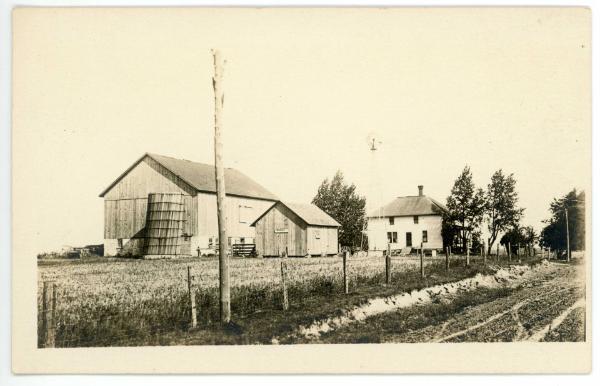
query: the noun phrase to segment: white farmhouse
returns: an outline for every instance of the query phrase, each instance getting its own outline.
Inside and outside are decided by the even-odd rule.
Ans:
[[[367,234],[370,251],[385,251],[390,243],[391,250],[396,250],[411,247],[420,250],[422,242],[424,250],[443,250],[442,229],[442,215],[446,210],[445,206],[437,201],[423,194],[423,185],[418,185],[419,196],[410,196],[398,197],[386,205],[374,211],[368,215]]]

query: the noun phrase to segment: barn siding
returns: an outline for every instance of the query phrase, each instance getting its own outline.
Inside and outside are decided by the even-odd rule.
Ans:
[[[184,217],[183,232],[188,235],[198,235],[198,200],[196,196],[185,195],[183,196],[184,210],[185,210]]]
[[[149,193],[179,193],[191,195],[195,195],[195,190],[158,163],[150,158],[146,157],[131,170],[104,195],[104,198],[109,200],[122,199],[147,198]]]
[[[255,229],[249,225],[267,210],[274,203],[271,201],[227,195],[225,202],[226,224],[228,237],[232,237],[233,242],[237,242],[242,237],[246,239],[245,242],[250,244],[255,238]],[[218,234],[216,194],[199,192],[197,195],[197,209],[199,244],[200,249],[208,247],[208,237],[217,238]],[[240,218],[240,205],[249,208],[247,212],[248,216],[246,219]]]
[[[308,254],[314,255],[329,254],[334,254],[338,253],[338,241],[337,228],[333,227],[309,226],[307,230],[307,244]]]
[[[256,223],[256,244],[257,252],[264,256],[279,256],[287,246],[289,256],[304,256],[307,254],[306,243],[306,225],[299,217],[281,204],[277,204],[271,209],[260,219]],[[285,237],[286,241],[280,246],[278,242],[278,237]],[[288,230],[287,234],[276,233],[275,231],[284,229]],[[287,218],[287,225],[285,221]]]
[[[105,216],[104,239],[116,239],[120,238],[127,239],[131,238],[144,228],[145,224],[145,220],[147,200],[141,199],[124,199],[120,200],[105,200]],[[143,216],[143,221],[139,218]]]
[[[327,252],[329,254],[338,254],[339,252],[339,248],[338,233],[339,229],[337,228],[329,227],[324,229],[328,230],[327,231],[328,237],[328,243],[329,241]]]

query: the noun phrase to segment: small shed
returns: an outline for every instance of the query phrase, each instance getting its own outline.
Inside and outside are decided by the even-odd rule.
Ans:
[[[286,203],[279,201],[274,204],[251,224],[256,230],[255,244],[258,255],[267,256],[280,256],[287,251],[288,256],[327,255],[333,255],[338,253],[338,229],[341,225],[330,216],[315,205],[309,204]]]

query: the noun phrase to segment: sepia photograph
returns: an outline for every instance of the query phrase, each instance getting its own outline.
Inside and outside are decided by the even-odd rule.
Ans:
[[[15,8],[12,12],[12,78],[13,372],[253,372],[505,372],[589,372],[591,364],[591,188],[592,184],[591,11],[585,7],[460,8]],[[176,360],[187,353],[255,359],[225,368]],[[445,353],[435,364],[387,361],[374,366],[376,356],[396,352],[417,358]],[[140,359],[152,354],[155,362],[111,361],[112,352]],[[353,361],[336,365],[316,361],[347,354]],[[269,370],[262,354],[287,364]],[[454,368],[452,354],[474,359]],[[514,352],[513,362],[488,359]],[[89,354],[91,364],[68,359]],[[550,356],[566,359],[560,364],[549,363]]]

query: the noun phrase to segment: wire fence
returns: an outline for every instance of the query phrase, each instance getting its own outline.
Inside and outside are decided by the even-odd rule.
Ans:
[[[219,323],[218,261],[167,261],[85,264],[40,267],[38,295],[38,347],[72,347],[150,345],[167,344],[169,335],[196,329],[208,329]],[[471,255],[452,255],[448,253],[435,256],[414,255],[404,256],[362,257],[345,254],[336,257],[308,259],[276,258],[272,259],[248,259],[233,261],[231,269],[232,276],[231,307],[235,319],[242,319],[258,312],[284,312],[311,297],[320,296],[327,302],[327,297],[352,293],[371,286],[397,286],[398,290],[419,286],[430,277],[451,280],[467,266],[482,267],[487,265],[518,263],[518,257],[510,261],[504,256]]]

